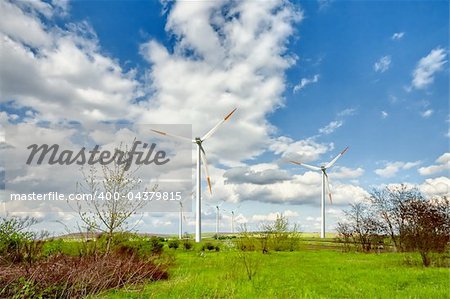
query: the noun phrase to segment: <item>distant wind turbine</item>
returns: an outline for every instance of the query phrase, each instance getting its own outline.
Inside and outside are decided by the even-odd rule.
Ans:
[[[181,200],[179,203],[180,207],[179,216],[179,239],[181,240],[183,236],[183,204]]]
[[[188,141],[197,144],[197,163],[196,167],[197,171],[197,181],[196,185],[197,189],[196,200],[196,222],[195,241],[200,243],[201,239],[201,163],[203,163],[204,168],[209,191],[212,195],[212,190],[210,178],[208,170],[206,155],[203,145],[203,142],[209,138],[217,131],[219,127],[229,119],[236,110],[238,108],[235,108],[228,114],[216,125],[202,137],[196,137],[193,141],[189,138],[168,133],[156,130],[151,130],[154,132],[166,136],[172,137],[186,141]]]
[[[313,166],[295,161],[291,160],[289,162],[303,167],[315,171],[321,171],[322,175],[321,210],[321,233],[320,237],[325,239],[325,194],[327,189],[330,202],[332,204],[332,198],[327,171],[328,169],[332,167],[341,156],[345,154],[348,149],[348,147],[341,152],[334,159],[324,166]]]
[[[216,210],[216,236],[217,240],[219,238],[220,222],[220,209],[223,203],[222,201],[222,203],[215,206]]]
[[[232,210],[228,211],[224,209],[221,210],[225,212],[230,212],[231,216],[231,233],[234,234],[235,230],[235,214],[238,209],[239,209],[240,205],[240,204]]]

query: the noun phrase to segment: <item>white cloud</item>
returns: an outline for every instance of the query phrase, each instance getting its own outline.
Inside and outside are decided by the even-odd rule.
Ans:
[[[431,197],[438,196],[450,196],[450,192],[449,188],[450,184],[450,179],[447,177],[436,177],[438,178],[433,178],[427,179],[421,184],[418,186],[419,190],[427,196]]]
[[[347,108],[343,110],[338,113],[337,114],[338,117],[342,117],[351,116],[356,114],[357,110],[356,108]]]
[[[385,111],[381,111],[381,118],[384,119],[388,117],[390,115]]]
[[[391,57],[389,56],[383,56],[376,62],[375,63],[373,67],[376,72],[378,72],[382,73],[388,70],[390,66],[391,62]]]
[[[421,164],[423,162],[419,161],[411,162],[406,162],[399,161],[395,162],[390,162],[386,163],[385,167],[383,168],[376,169],[375,172],[378,175],[385,178],[389,178],[394,176],[395,175],[401,170],[408,170],[417,166]]]
[[[313,83],[317,83],[319,80],[319,75],[317,74],[310,78],[302,78],[298,84],[294,86],[293,91],[295,93],[302,90],[303,89],[308,85]]]
[[[428,110],[422,112],[421,115],[423,118],[428,118],[432,115],[434,111],[432,109],[428,109]]]
[[[248,183],[264,185],[273,183],[285,180],[290,179],[290,175],[286,170],[276,169],[271,169],[255,170],[261,167],[246,166],[248,167],[235,167],[228,170],[223,175],[226,179],[226,184],[233,183]]]
[[[288,218],[295,217],[297,217],[299,214],[297,212],[290,210],[286,210],[283,212],[274,212],[266,214],[256,214],[251,217],[251,220],[254,222],[258,222],[273,221],[277,219],[278,216],[279,218],[281,214],[282,215]]]
[[[134,71],[124,72],[116,60],[102,54],[95,33],[88,23],[72,23],[64,29],[55,26],[45,25],[47,18],[53,17],[53,7],[48,3],[36,1],[19,1],[17,5],[3,1],[0,4],[2,15],[0,22],[0,37],[2,41],[2,51],[0,51],[0,70],[2,98],[11,100],[16,108],[31,107],[37,112],[34,118],[41,121],[49,121],[53,123],[70,120],[85,122],[131,118],[132,111],[138,111],[131,103],[137,95],[138,83],[135,79]]]
[[[330,122],[327,126],[326,124],[326,126],[319,129],[319,133],[324,134],[330,134],[334,132],[335,130],[343,125],[343,121],[338,120]]]
[[[296,141],[288,137],[282,136],[273,140],[269,148],[276,154],[281,154],[285,158],[290,157],[288,158],[303,162],[308,162],[317,160],[322,154],[326,153],[334,148],[334,145],[331,143],[327,144],[319,143],[312,139],[308,139]]]
[[[450,153],[445,153],[435,160],[436,164],[434,165],[429,166],[425,167],[422,167],[418,169],[419,174],[426,176],[441,172],[446,170],[450,170]]]
[[[391,38],[393,40],[399,40],[403,38],[405,34],[405,32],[397,32],[393,34]]]
[[[359,177],[363,175],[364,173],[364,169],[359,167],[355,169],[353,169],[345,167],[335,166],[335,170],[334,170],[329,174],[330,178],[337,179],[354,179]]]
[[[233,192],[236,196],[238,201],[256,201],[276,204],[279,203],[299,205],[307,204],[316,206],[320,205],[321,187],[321,176],[319,172],[308,171],[300,175],[292,175],[290,180],[286,180],[267,185],[261,185],[245,183],[230,185],[227,187],[233,188]],[[333,203],[339,205],[344,205],[353,202],[362,200],[368,195],[366,191],[359,186],[350,184],[343,184],[336,181],[330,176],[330,180],[333,197]],[[299,173],[304,171],[299,168]]]
[[[294,32],[294,25],[302,19],[302,14],[293,6],[283,1],[266,1],[262,2],[246,1],[234,2],[212,1],[181,1],[174,4],[169,12],[166,32],[176,36],[176,42],[173,53],[155,40],[151,40],[143,45],[141,51],[144,56],[152,65],[148,73],[150,89],[155,91],[152,98],[140,103],[143,112],[137,120],[144,123],[191,123],[195,135],[200,135],[213,126],[232,108],[238,107],[238,110],[230,122],[205,144],[209,159],[213,165],[217,160],[226,165],[236,165],[242,160],[256,157],[265,151],[274,129],[267,119],[267,115],[283,105],[283,92],[285,88],[284,71],[295,62],[295,58],[286,54],[286,46],[289,38]]]
[[[436,72],[443,70],[443,65],[447,62],[446,58],[447,54],[445,50],[441,48],[437,47],[431,51],[428,55],[420,59],[413,73],[412,87],[417,89],[421,89],[425,88],[434,82],[434,76]]]

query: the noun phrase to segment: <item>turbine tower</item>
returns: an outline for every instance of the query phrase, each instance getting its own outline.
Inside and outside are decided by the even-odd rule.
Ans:
[[[229,119],[236,110],[238,108],[234,108],[230,113],[226,115],[223,119],[202,137],[196,137],[193,141],[189,138],[168,133],[152,129],[152,131],[161,135],[166,136],[172,137],[186,141],[192,142],[197,145],[197,161],[196,165],[197,175],[196,188],[197,192],[196,197],[196,221],[195,240],[197,243],[201,241],[201,176],[201,164],[203,164],[205,172],[206,180],[210,194],[212,194],[211,182],[208,170],[206,155],[203,145],[203,142],[209,138],[217,131],[219,127]]]
[[[321,232],[320,237],[325,239],[325,194],[327,189],[330,202],[332,204],[332,198],[327,171],[327,170],[331,168],[341,156],[348,150],[347,146],[342,152],[338,154],[335,158],[325,165],[319,166],[314,166],[299,162],[291,160],[289,162],[303,167],[315,171],[321,171],[322,176],[321,197]]]

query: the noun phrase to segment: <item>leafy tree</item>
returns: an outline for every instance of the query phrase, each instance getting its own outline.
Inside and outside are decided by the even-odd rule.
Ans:
[[[402,211],[405,216],[405,220],[401,238],[407,250],[416,250],[420,253],[424,267],[428,267],[431,261],[429,257],[430,252],[444,252],[449,244],[450,238],[450,227],[449,200],[445,197],[438,199],[434,199],[426,201],[421,198],[415,198],[408,201],[402,206]]]

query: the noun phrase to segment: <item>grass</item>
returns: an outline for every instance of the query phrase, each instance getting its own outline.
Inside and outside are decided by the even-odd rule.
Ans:
[[[325,248],[315,250],[305,247],[299,251],[289,252],[272,252],[265,254],[258,252],[245,252],[245,257],[253,263],[256,273],[251,281],[247,277],[241,255],[234,249],[226,249],[224,245],[220,252],[207,252],[175,250],[169,251],[176,256],[176,261],[170,272],[170,280],[153,282],[136,289],[123,289],[106,292],[101,298],[244,298],[450,298],[450,268],[421,268],[418,255],[407,254],[418,263],[410,267],[404,263],[405,255],[398,253],[368,254],[360,253],[345,253]]]

